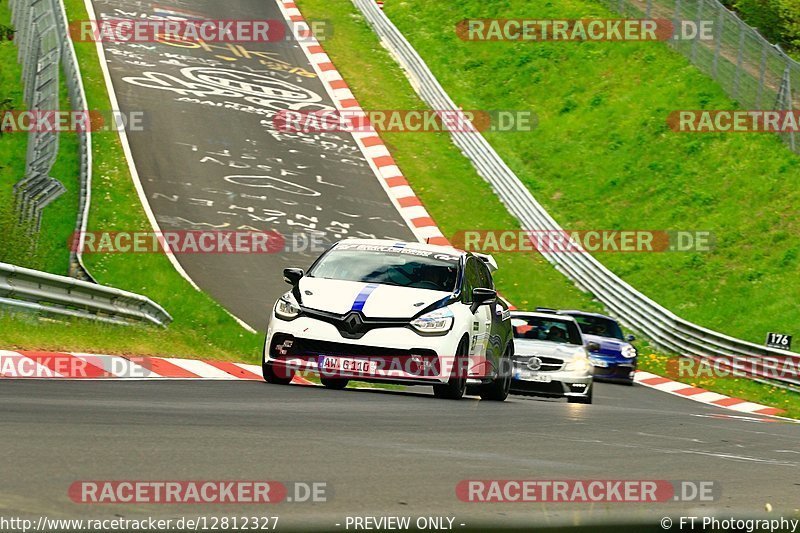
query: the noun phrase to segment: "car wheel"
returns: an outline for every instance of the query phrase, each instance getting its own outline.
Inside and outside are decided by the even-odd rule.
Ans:
[[[490,383],[482,386],[479,393],[482,400],[495,401],[505,401],[509,394],[511,382],[512,348],[508,347],[500,362],[500,371],[498,377]]]
[[[262,362],[262,374],[265,381],[272,384],[289,385],[294,377],[295,372],[283,367],[276,371],[276,369],[272,363]]]
[[[341,390],[346,388],[349,382],[349,379],[334,378],[330,378],[320,377],[320,381],[324,387],[334,390]]]
[[[468,341],[462,340],[458,347],[454,362],[453,369],[451,372],[451,376],[447,384],[437,385],[433,387],[435,397],[445,399],[458,400],[462,398],[466,391],[466,382],[465,369],[459,368],[463,359],[468,356]]]
[[[593,389],[593,385],[590,385],[589,391],[587,395],[582,397],[568,397],[568,403],[588,404],[592,404]]]

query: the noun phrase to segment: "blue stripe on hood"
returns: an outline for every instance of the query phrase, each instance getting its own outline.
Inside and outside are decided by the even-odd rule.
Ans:
[[[373,291],[379,287],[379,284],[372,283],[367,285],[360,291],[351,307],[351,311],[362,311],[365,304],[370,295]]]

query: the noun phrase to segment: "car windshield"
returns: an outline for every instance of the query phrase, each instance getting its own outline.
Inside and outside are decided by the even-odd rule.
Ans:
[[[581,345],[582,341],[579,330],[573,321],[565,319],[561,320],[552,318],[547,318],[532,316],[517,315],[512,317],[513,334],[515,338],[522,339],[537,340],[568,344]]]
[[[614,338],[620,340],[624,340],[623,332],[616,321],[607,318],[588,315],[573,315],[579,326],[582,332],[586,334],[609,338]]]
[[[376,251],[371,250],[343,249],[337,247],[325,255],[313,266],[308,275],[312,277],[382,284],[448,292],[455,291],[459,269],[458,257],[409,249],[383,249]]]

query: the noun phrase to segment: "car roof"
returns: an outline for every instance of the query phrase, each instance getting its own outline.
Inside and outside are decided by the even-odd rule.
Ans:
[[[450,246],[436,245],[424,243],[403,241],[386,239],[357,239],[345,239],[337,242],[336,244],[342,243],[353,244],[363,244],[363,245],[400,247],[433,252],[437,252],[460,256],[467,255],[467,252]]]
[[[598,313],[588,312],[577,310],[559,310],[559,313],[570,315],[590,316],[595,317],[607,319],[616,322],[618,321],[615,318],[605,315]]]
[[[469,252],[447,245],[436,245],[425,243],[414,242],[384,239],[360,239],[352,238],[338,241],[334,247],[340,243],[371,245],[374,246],[386,246],[407,248],[435,253],[447,254],[451,256],[464,257],[471,255],[475,257],[484,263],[490,272],[495,272],[498,268],[497,262],[492,255],[474,252]]]
[[[525,317],[533,317],[546,319],[551,320],[558,320],[571,322],[575,322],[574,318],[568,315],[565,315],[553,313],[533,312],[527,311],[518,311],[514,310],[516,311],[511,311],[511,316],[512,318],[516,316]]]

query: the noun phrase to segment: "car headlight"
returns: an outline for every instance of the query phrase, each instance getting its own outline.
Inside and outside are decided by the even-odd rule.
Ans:
[[[585,352],[581,351],[576,353],[572,360],[565,365],[565,370],[569,371],[578,372],[588,372],[591,366],[588,358]]]
[[[633,358],[637,356],[637,352],[635,348],[631,345],[626,345],[621,351],[621,355],[626,358]]]
[[[288,292],[276,301],[275,310],[276,317],[286,320],[290,320],[296,318],[300,313],[300,308],[291,292]]]
[[[451,310],[447,308],[441,308],[425,314],[411,321],[411,325],[414,329],[423,334],[438,335],[442,335],[446,333],[451,329],[454,322],[454,316]]]

